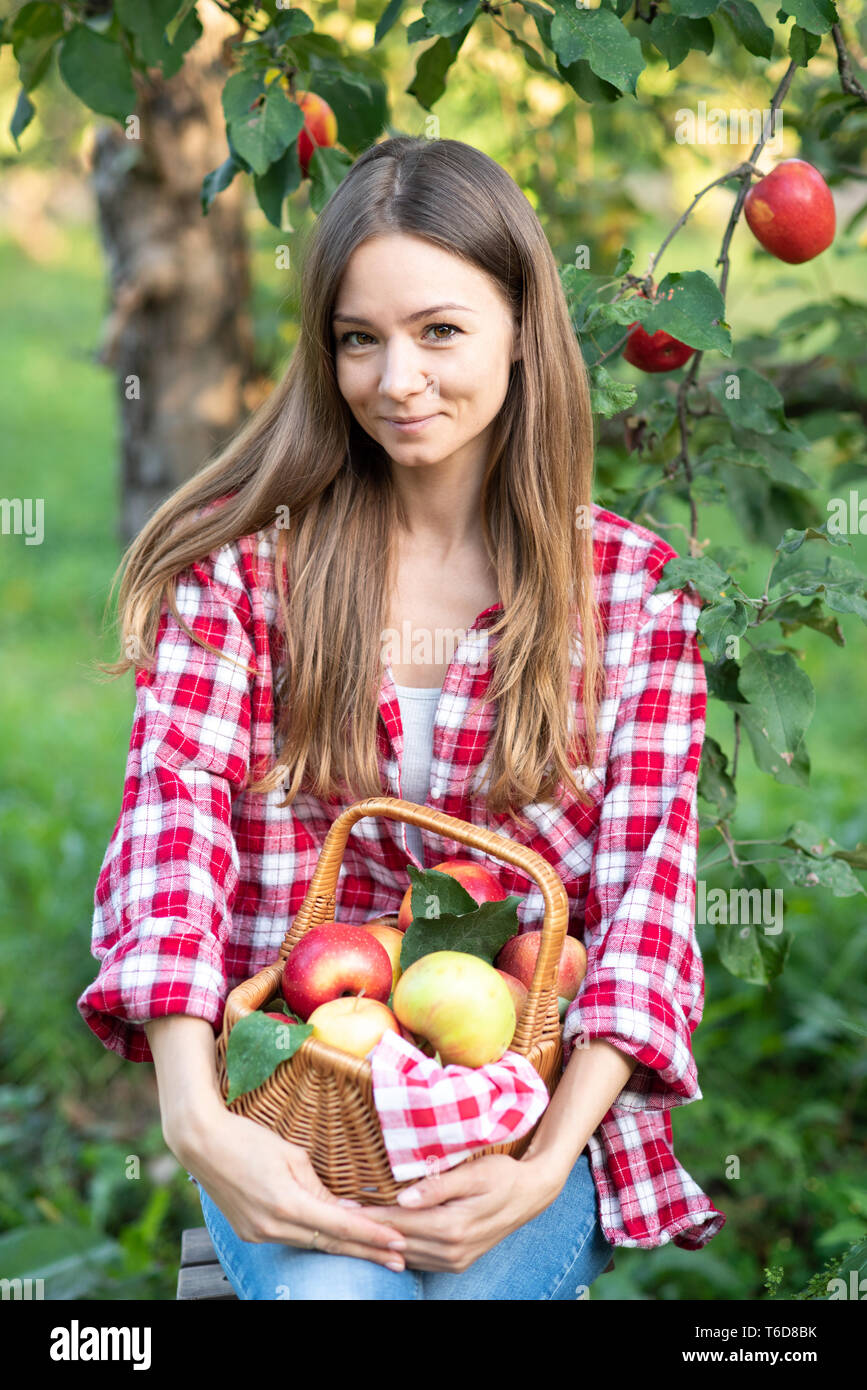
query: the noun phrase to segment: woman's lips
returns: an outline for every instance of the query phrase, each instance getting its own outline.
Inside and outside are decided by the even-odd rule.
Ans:
[[[415,432],[421,429],[438,416],[435,414],[418,419],[403,421],[395,419],[390,419],[386,417],[386,423],[402,432],[411,433]]]

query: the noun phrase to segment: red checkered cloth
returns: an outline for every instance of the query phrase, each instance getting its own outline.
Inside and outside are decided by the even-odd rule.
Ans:
[[[476,1068],[453,1064],[443,1066],[397,1033],[387,1031],[369,1054],[374,1099],[392,1171],[398,1182],[457,1165],[479,1147],[516,1140],[528,1132],[544,1111],[550,1098],[544,1081],[525,1057],[508,1049],[498,1061]]]
[[[528,825],[488,811],[483,793],[486,755],[497,706],[485,700],[500,637],[487,631],[503,612],[498,603],[482,611],[461,638],[447,672],[435,715],[428,806],[531,847],[554,867],[567,893],[569,932],[585,943],[588,973],[564,1020],[564,1061],[577,1036],[604,1038],[637,1061],[631,1077],[587,1142],[605,1236],[612,1245],[703,1247],[726,1219],[678,1161],[673,1149],[671,1109],[702,1100],[690,1040],[704,1009],[702,958],[694,928],[698,826],[696,792],[706,713],[706,679],[695,628],[702,601],[687,589],[653,594],[665,565],[677,553],[654,532],[593,504],[594,575],[604,628],[604,690],[598,716],[599,748],[593,769],[578,769],[592,801],[583,806],[571,792],[523,807]],[[177,606],[185,624],[223,657],[195,642],[164,606],[158,630],[155,669],[136,671],[136,696],[121,807],[96,884],[91,948],[100,968],[77,1002],[83,1019],[105,1046],[133,1061],[152,1061],[142,1021],[175,1014],[199,1016],[220,1029],[227,992],[276,959],[285,934],[306,896],[327,831],[353,797],[325,802],[303,792],[286,808],[279,792],[253,795],[247,777],[270,766],[274,755],[274,692],[281,646],[274,567],[277,524],[226,545],[185,570],[176,583]],[[519,931],[540,928],[545,911],[541,891],[520,868],[422,828],[423,861],[415,857],[402,822],[365,816],[352,827],[338,875],[335,917],[350,924],[397,911],[408,884],[407,864],[426,869],[450,858],[474,859],[495,875],[507,894],[516,894]],[[391,666],[385,665],[379,695],[378,752],[382,791],[400,798],[404,735]],[[578,633],[569,697],[579,729],[584,729]]]

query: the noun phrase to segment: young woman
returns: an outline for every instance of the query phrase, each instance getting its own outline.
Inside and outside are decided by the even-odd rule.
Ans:
[[[127,552],[120,596],[124,672],[134,665],[137,697],[122,809],[97,882],[93,950],[101,969],[78,1005],[93,1033],[126,1058],[155,1062],[165,1141],[199,1186],[205,1223],[238,1296],[255,1299],[572,1299],[609,1265],[614,1245],[702,1247],[726,1220],[673,1157],[670,1107],[701,1098],[689,1039],[703,1012],[703,972],[694,930],[696,789],[706,707],[704,671],[694,632],[700,603],[684,590],[653,593],[673,550],[657,535],[591,503],[593,438],[587,379],[552,254],[536,215],[514,181],[490,158],[460,141],[399,137],[371,147],[357,160],[319,217],[304,259],[300,340],[283,379],[227,449],[159,508]],[[570,899],[570,929],[587,946],[588,974],[564,1021],[564,1074],[524,1156],[487,1155],[414,1183],[389,1207],[339,1202],[318,1179],[305,1150],[225,1108],[216,1084],[214,1041],[228,991],[272,960],[306,892],[327,828],[346,805],[382,793],[413,799],[529,844],[555,866]],[[398,909],[407,871],[473,851],[392,820],[365,818],[352,829],[339,880],[337,919],[352,923]],[[537,886],[505,863],[478,856],[520,902],[520,928],[539,927],[543,906]]]

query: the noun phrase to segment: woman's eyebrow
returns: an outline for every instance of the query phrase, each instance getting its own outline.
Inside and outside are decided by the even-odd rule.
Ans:
[[[430,315],[446,310],[460,310],[464,312],[475,313],[477,312],[467,306],[450,302],[429,307],[412,313],[402,320],[402,324],[409,324]],[[370,326],[374,326],[370,320],[355,314],[335,312],[332,317],[332,322],[342,321],[360,323]]]

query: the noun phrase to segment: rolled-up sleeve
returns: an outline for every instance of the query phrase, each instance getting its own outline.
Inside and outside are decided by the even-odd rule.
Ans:
[[[191,1014],[215,1023],[221,1015],[226,989],[224,953],[239,874],[238,852],[232,835],[232,802],[247,782],[250,748],[250,684],[254,661],[250,609],[233,546],[227,546],[177,576],[175,601],[184,624],[218,651],[213,653],[191,638],[164,604],[159,624],[154,669],[136,672],[136,700],[120,813],[104,858],[95,891],[91,954],[100,962],[97,976],[76,1002],[83,1019],[105,1046],[134,1062],[152,1060],[142,1022],[173,1014]]]
[[[564,1020],[564,1066],[579,1039],[603,1038],[638,1061],[627,1083],[611,1108],[612,1112],[662,1110],[701,1098],[690,1036],[701,1019],[704,995],[703,967],[694,927],[698,835],[697,782],[705,730],[707,685],[695,630],[702,602],[689,591],[674,590],[647,599],[630,651],[625,634],[618,634],[626,670],[615,717],[585,912],[586,977]]]

